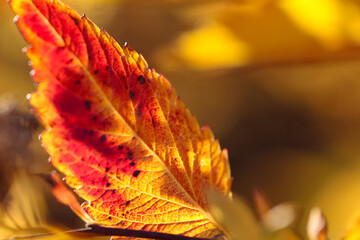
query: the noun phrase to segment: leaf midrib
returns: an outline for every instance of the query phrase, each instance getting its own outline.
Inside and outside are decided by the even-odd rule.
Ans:
[[[81,66],[86,74],[92,82],[103,97],[105,101],[111,108],[119,118],[123,120],[125,126],[133,132],[133,136],[151,153],[153,154],[158,161],[162,164],[164,168],[170,176],[178,186],[184,193],[187,198],[193,203],[197,210],[201,212],[204,216],[220,230],[225,234],[227,233],[212,217],[212,216],[205,211],[189,194],[174,176],[168,168],[155,152],[151,149],[149,147],[136,133],[128,124],[114,107],[110,100],[107,97],[101,89],[96,82],[94,78],[87,68],[83,64],[76,54],[75,54],[69,49],[73,54],[76,59],[81,63]],[[61,39],[65,46],[68,48],[65,44],[64,40],[62,38],[58,33],[53,27],[48,20],[40,11],[31,0],[31,3],[34,7],[40,16],[43,20],[55,34],[60,39]],[[78,15],[82,22],[83,18]]]

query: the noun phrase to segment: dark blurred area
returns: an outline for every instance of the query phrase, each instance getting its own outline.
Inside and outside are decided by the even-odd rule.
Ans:
[[[305,214],[313,206],[320,206],[331,223],[329,235],[333,240],[345,235],[348,224],[357,217],[360,210],[360,80],[360,0],[300,0],[288,1],[264,0],[194,1],[172,0],[138,1],[92,0],[85,3],[81,1],[64,1],[105,29],[122,45],[126,42],[133,48],[144,55],[150,65],[169,79],[186,105],[197,117],[201,125],[209,124],[224,149],[228,147],[234,181],[232,190],[251,201],[253,188],[260,186],[275,203],[291,200],[303,205]],[[12,21],[13,15],[5,0],[0,5],[0,94],[12,94],[23,107],[21,111],[11,107],[3,112],[0,108],[0,171],[6,173],[0,175],[1,182],[0,197],[8,190],[13,177],[8,177],[18,159],[23,159],[21,166],[45,173],[50,169],[46,156],[33,132],[37,125],[26,104],[25,95],[36,90],[28,73],[27,59],[20,51],[26,45]],[[49,208],[48,212],[57,210]]]
[[[18,168],[28,168],[33,162],[33,155],[29,147],[29,145],[32,140],[32,136],[38,125],[38,124],[35,118],[30,112],[26,111],[22,112],[19,107],[16,101],[8,97],[2,97],[0,100],[0,165],[1,172],[0,177],[1,182],[0,191],[0,200],[3,200],[7,193]]]

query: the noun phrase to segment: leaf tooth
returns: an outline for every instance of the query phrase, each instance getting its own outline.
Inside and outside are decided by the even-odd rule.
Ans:
[[[138,54],[138,58],[136,62],[138,67],[140,68],[140,70],[144,73],[146,68],[148,68],[148,65],[146,61],[143,56],[144,55]]]
[[[22,49],[22,53],[25,54],[27,53],[28,49],[28,47],[23,47]]]
[[[32,78],[34,78],[35,74],[36,74],[36,70],[32,69],[29,73]]]
[[[16,15],[13,20],[13,23],[17,24],[17,23],[19,19],[19,15]]]

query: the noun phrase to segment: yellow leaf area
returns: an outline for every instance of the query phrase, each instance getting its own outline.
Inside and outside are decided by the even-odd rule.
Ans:
[[[358,1],[327,0],[282,0],[276,1],[272,0],[264,1],[220,1],[196,5],[184,10],[180,15],[182,19],[195,24],[194,28],[184,32],[177,37],[170,48],[163,48],[158,57],[160,62],[171,56],[172,61],[166,61],[165,65],[170,68],[174,68],[185,65],[190,68],[197,69],[213,69],[286,62],[299,62],[329,59],[335,59],[359,56],[360,33],[358,30],[360,26],[360,6]]]
[[[24,172],[20,171],[15,175],[17,176],[10,189],[5,199],[6,204],[4,203],[0,205],[0,239],[15,239],[19,238],[23,239],[33,239],[54,240],[71,240],[80,239],[65,232],[62,227],[49,225],[47,219],[47,210],[48,206],[44,197],[44,190],[42,187],[42,182],[33,175],[31,176]],[[102,240],[98,237],[95,237],[96,240]],[[53,234],[45,234],[50,232]],[[16,237],[20,235],[23,237]]]
[[[208,126],[201,128],[176,94],[174,89],[165,78],[149,68],[143,57],[127,46],[121,48],[105,31],[98,28],[86,16],[82,17],[59,1],[41,0],[12,0],[10,3],[16,15],[16,23],[27,42],[32,45],[25,51],[32,63],[34,81],[39,82],[37,91],[31,95],[30,101],[46,129],[41,138],[45,148],[51,156],[51,162],[60,171],[66,175],[66,182],[86,201],[82,207],[95,224],[106,227],[157,232],[195,237],[211,238],[226,233],[208,212],[205,189],[213,187],[229,197],[231,182],[230,169],[226,150],[222,150]]]

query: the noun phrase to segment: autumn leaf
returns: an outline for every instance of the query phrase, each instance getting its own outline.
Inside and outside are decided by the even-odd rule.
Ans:
[[[59,1],[41,0],[11,0],[10,4],[16,15],[16,22],[23,36],[31,46],[25,51],[32,64],[32,75],[35,81],[39,83],[37,91],[31,95],[30,101],[37,115],[47,130],[40,136],[45,148],[51,156],[51,162],[60,171],[66,175],[66,181],[85,202],[82,207],[95,223],[99,226],[210,238],[227,233],[209,214],[205,192],[207,188],[213,187],[230,196],[231,175],[226,150],[221,150],[219,143],[214,137],[208,126],[200,128],[195,118],[183,104],[166,78],[150,69],[143,57],[128,46],[122,48],[103,30],[94,25],[86,16],[82,17]]]
[[[226,228],[231,234],[234,238],[232,239],[243,240],[241,239],[257,240],[264,239],[261,231],[261,227],[257,220],[255,215],[244,199],[240,197],[235,194],[231,199],[225,197],[217,191],[208,191],[209,199],[210,211],[218,222],[220,222],[222,226],[226,226]]]

